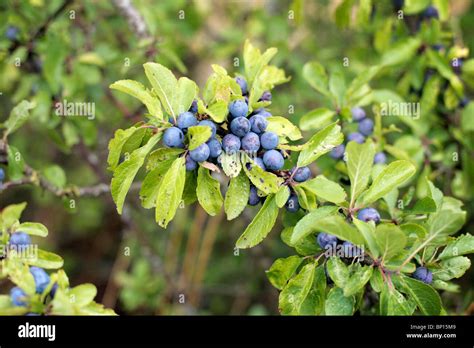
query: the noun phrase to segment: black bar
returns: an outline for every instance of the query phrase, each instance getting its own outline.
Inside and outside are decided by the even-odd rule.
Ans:
[[[297,344],[317,344],[344,345],[349,348],[355,345],[372,345],[385,346],[389,344],[404,344],[430,346],[447,345],[451,347],[460,346],[474,347],[474,317],[454,317],[450,316],[438,317],[286,317],[270,316],[264,317],[212,316],[128,317],[122,317],[0,317],[0,346],[3,348],[15,345],[41,344],[41,346],[56,345],[66,346],[71,345],[116,345],[125,344],[134,347],[155,342],[158,346],[163,343],[176,344],[216,344],[220,345],[237,344],[241,345],[254,344],[283,344],[293,347]],[[55,324],[55,340],[49,342],[47,338],[18,338],[20,325],[34,325]],[[429,334],[454,335],[457,337],[440,337],[408,338],[407,334]]]

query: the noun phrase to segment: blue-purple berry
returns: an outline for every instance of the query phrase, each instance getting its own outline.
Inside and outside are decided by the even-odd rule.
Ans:
[[[427,284],[431,284],[433,279],[433,275],[431,271],[430,271],[425,267],[418,267],[413,274],[413,278],[423,282]]]
[[[292,169],[292,174],[294,171],[293,178],[294,180],[298,182],[303,182],[307,180],[311,177],[311,172],[309,168],[307,167],[301,167],[296,169],[296,172],[294,172],[295,170],[295,168]]]
[[[248,132],[241,140],[241,146],[244,151],[249,152],[256,152],[259,150],[260,146],[260,141],[259,137],[256,133],[252,132]]]
[[[242,77],[239,76],[235,78],[235,80],[240,87],[243,96],[244,95],[248,93],[248,86],[246,80]]]
[[[211,128],[212,133],[211,137],[215,137],[217,129],[217,127],[215,123],[213,121],[209,120],[203,120],[198,123],[199,126],[207,126]]]
[[[211,138],[207,143],[208,146],[210,150],[210,157],[212,158],[216,158],[220,156],[222,152],[222,146],[220,142],[216,139],[215,138]]]
[[[364,208],[359,211],[357,217],[359,220],[367,222],[369,221],[373,221],[376,223],[380,222],[380,215],[376,209],[372,208]]]
[[[300,207],[299,203],[298,198],[297,196],[293,194],[294,195],[290,195],[285,205],[286,210],[289,212],[293,213],[298,211]]]
[[[230,103],[229,106],[229,111],[232,116],[232,117],[236,118],[241,117],[246,117],[248,112],[248,106],[245,100],[239,99],[240,100],[235,100]]]
[[[374,124],[372,120],[368,118],[366,118],[359,122],[358,128],[359,132],[363,135],[368,136],[372,134],[374,128]]]
[[[27,295],[21,288],[17,287],[13,287],[10,291],[10,297],[12,302],[14,306],[18,306],[25,307],[27,306]]]
[[[374,164],[385,164],[387,160],[386,156],[384,152],[379,152],[375,154],[374,159]]]
[[[362,250],[358,247],[347,241],[345,241],[342,245],[344,256],[344,257],[348,258],[352,258],[359,257],[363,254]]]
[[[350,133],[347,137],[347,141],[355,141],[356,143],[363,144],[365,141],[365,137],[361,134],[357,132],[352,132],[354,133]]]
[[[279,143],[279,139],[277,134],[273,132],[264,132],[260,137],[260,141],[262,148],[266,149],[267,150],[275,149],[278,145]]]
[[[260,202],[261,198],[261,197],[258,196],[258,191],[256,187],[252,185],[251,187],[250,185],[250,193],[248,203],[249,205],[254,206],[258,204]]]
[[[262,95],[260,99],[260,101],[271,101],[272,99],[272,95],[270,91],[265,91]]]
[[[263,160],[264,164],[268,171],[269,170],[280,170],[284,165],[284,159],[280,152],[276,150],[270,150],[266,152],[265,152],[263,156]]]
[[[39,294],[43,293],[46,288],[49,284],[50,280],[50,278],[46,271],[39,267],[34,266],[30,267],[30,272],[33,276],[35,282],[36,288],[36,293],[40,293]]]
[[[233,134],[241,138],[245,136],[250,130],[251,127],[250,122],[247,118],[243,117],[237,117],[232,120],[230,125],[230,129]]]
[[[192,171],[196,169],[198,165],[197,162],[192,159],[188,153],[185,158],[185,166],[187,171]]]
[[[189,154],[192,160],[196,161],[197,162],[201,162],[205,161],[209,158],[210,154],[210,150],[208,145],[205,143],[203,143],[196,148],[190,151]]]
[[[189,111],[193,113],[194,114],[196,114],[198,111],[198,103],[196,99],[194,99],[190,107]]]
[[[198,122],[195,115],[188,111],[179,115],[177,119],[177,126],[183,131],[188,129],[189,127],[194,126],[198,124]]]
[[[178,128],[176,127],[171,127],[167,129],[166,129],[163,136],[163,142],[165,146],[173,148],[180,148],[184,147],[184,135],[182,131]]]
[[[353,120],[357,122],[363,120],[366,116],[365,110],[360,107],[355,107],[351,109],[352,117]]]
[[[251,126],[251,130],[255,133],[259,134],[264,132],[266,129],[268,125],[268,121],[267,121],[266,117],[260,114],[256,114],[249,119]]]
[[[16,232],[11,234],[9,241],[9,245],[15,247],[17,251],[20,251],[25,250],[26,247],[31,244],[31,239],[29,235],[23,232]]]
[[[322,249],[326,249],[328,247],[335,247],[337,244],[338,240],[336,236],[322,232],[317,235],[317,242]]]
[[[228,134],[226,135],[225,135],[222,142],[222,146],[225,152],[228,153],[234,153],[240,150],[241,144],[240,138],[232,134]]]
[[[333,159],[340,159],[344,156],[345,150],[345,146],[346,145],[342,144],[335,147],[331,150],[330,155]]]
[[[433,18],[437,19],[439,18],[439,14],[437,9],[433,6],[428,6],[423,13],[423,17],[427,19],[429,19]]]

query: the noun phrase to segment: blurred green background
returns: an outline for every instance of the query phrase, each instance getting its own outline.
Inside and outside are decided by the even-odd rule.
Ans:
[[[344,57],[350,57],[349,76],[353,76],[364,67],[376,61],[372,42],[377,26],[337,28],[333,14],[340,1],[259,1],[255,0],[223,1],[171,1],[133,0],[132,6],[144,20],[145,32],[136,31],[114,1],[7,0],[0,3],[0,118],[4,120],[14,105],[24,99],[35,101],[34,118],[8,141],[20,150],[26,162],[58,181],[63,173],[68,184],[86,186],[110,182],[110,173],[106,171],[107,144],[116,129],[128,127],[141,119],[145,111],[137,101],[122,94],[109,92],[108,86],[116,80],[129,78],[145,82],[142,64],[147,61],[156,61],[169,67],[178,75],[188,76],[202,86],[210,73],[212,63],[220,64],[232,72],[242,71],[242,46],[247,37],[260,48],[277,47],[279,51],[274,62],[292,77],[291,81],[274,90],[271,108],[272,114],[286,116],[295,123],[308,111],[324,104],[324,100],[302,78],[302,67],[309,60],[318,60],[328,68],[340,66]],[[155,224],[153,212],[141,208],[137,192],[129,194],[123,216],[119,216],[108,192],[97,197],[78,198],[73,202],[32,186],[21,186],[0,193],[0,206],[25,201],[29,203],[23,220],[41,222],[51,230],[45,247],[63,256],[72,285],[92,281],[99,289],[98,301],[122,314],[278,314],[278,293],[267,280],[264,272],[276,258],[291,255],[290,249],[280,241],[278,225],[264,243],[255,248],[237,253],[234,249],[235,241],[254,216],[255,210],[247,209],[237,221],[227,222],[223,216],[208,217],[202,209],[192,206],[182,209],[167,229],[163,230]],[[474,49],[474,8],[470,0],[450,1],[451,20],[447,24],[453,27],[457,36],[472,53]],[[53,103],[64,100],[95,103],[96,119],[56,117]],[[445,297],[451,313],[465,314],[473,296],[473,271],[460,280],[462,292]],[[382,17],[393,13],[392,1],[376,1],[375,15]],[[16,42],[6,39],[4,33],[12,25],[19,29]],[[474,226],[471,208],[467,230]],[[3,293],[9,286],[1,283]],[[14,64],[19,57],[20,67]]]

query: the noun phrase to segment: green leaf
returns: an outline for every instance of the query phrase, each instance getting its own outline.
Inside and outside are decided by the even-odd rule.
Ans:
[[[202,144],[208,141],[212,134],[212,130],[210,127],[206,126],[193,126],[188,128],[189,148],[190,151],[195,149],[201,145]]]
[[[127,141],[139,128],[135,127],[131,127],[125,130],[119,129],[115,132],[114,137],[110,141],[108,147],[109,152],[107,161],[109,166],[109,170],[114,171],[117,167],[119,163],[121,153],[124,145]]]
[[[172,101],[172,105],[174,112],[178,115],[184,112],[189,110],[193,101],[196,97],[198,92],[198,88],[195,82],[185,77],[181,77],[177,83],[177,90],[174,96]]]
[[[285,205],[288,200],[288,199],[290,196],[290,190],[288,186],[284,185],[281,185],[275,196],[277,206],[280,208],[281,208]]]
[[[331,256],[327,261],[326,267],[328,275],[331,279],[339,288],[343,289],[348,281],[350,274],[349,269],[345,263],[341,259],[336,256]]]
[[[301,117],[300,122],[300,126],[301,130],[305,131],[319,129],[323,127],[328,125],[336,114],[335,111],[325,108],[317,108],[307,113]]]
[[[374,144],[370,141],[368,141],[363,144],[359,144],[351,140],[346,147],[347,165],[348,173],[351,184],[351,206],[360,194],[364,191],[368,184],[373,163],[373,159],[375,154],[375,149]]]
[[[446,281],[450,280],[454,278],[459,278],[464,275],[465,272],[470,268],[471,264],[470,259],[464,256],[458,256],[442,260],[439,264],[441,269],[433,271],[433,278],[442,280]]]
[[[222,168],[224,172],[228,177],[232,178],[238,176],[241,171],[242,167],[240,152],[239,154],[228,153],[230,154],[223,152],[219,157]],[[256,164],[253,165],[256,166]]]
[[[302,257],[294,255],[286,258],[280,258],[276,260],[272,265],[269,270],[266,271],[266,274],[269,280],[274,287],[280,290],[282,290],[287,283],[289,279],[293,276],[297,269],[303,261]]]
[[[212,177],[209,170],[201,166],[200,166],[198,171],[197,186],[196,192],[198,200],[200,204],[209,215],[214,216],[219,212],[223,203],[223,199],[221,194],[219,181]]]
[[[17,180],[22,178],[24,174],[25,162],[23,157],[16,147],[10,145],[7,147],[8,161],[8,165],[7,169],[8,173],[9,180]]]
[[[232,220],[240,215],[247,205],[250,193],[250,186],[249,181],[246,175],[241,172],[238,176],[230,179],[229,187],[225,195],[225,199],[224,206],[227,217],[227,220]]]
[[[280,137],[288,138],[293,141],[301,139],[302,135],[299,129],[292,123],[287,119],[283,117],[279,116],[273,116],[267,118],[268,123],[266,131],[270,131],[276,133]]]
[[[42,174],[45,179],[53,185],[58,188],[64,188],[66,184],[67,180],[66,178],[66,174],[62,167],[61,167],[57,165],[51,165],[42,170]]]
[[[345,28],[349,26],[351,18],[351,12],[354,1],[355,0],[343,0],[336,9],[335,13],[335,17],[336,25],[340,28]]]
[[[297,222],[292,233],[290,242],[292,246],[305,238],[308,235],[317,231],[323,231],[319,229],[319,222],[323,219],[337,212],[338,207],[334,206],[324,206],[319,208],[312,211]]]
[[[382,257],[382,260],[387,261],[389,260],[398,254],[405,248],[406,244],[406,237],[405,235],[398,226],[385,224],[381,224],[377,226],[375,234],[376,241]]]
[[[403,315],[405,316],[412,315],[415,308],[411,305],[403,295],[394,288],[389,288],[386,283],[381,292],[380,299],[380,315]]]
[[[36,258],[26,258],[23,260],[31,266],[35,266],[40,267],[46,269],[58,269],[63,267],[64,261],[59,255],[39,249],[38,248]]]
[[[336,70],[330,75],[329,84],[329,88],[331,92],[337,103],[337,106],[341,107],[344,103],[344,96],[346,92],[346,84],[343,72],[338,70]]]
[[[280,185],[283,180],[272,173],[266,171],[261,168],[245,153],[241,153],[242,166],[245,172],[250,180],[258,189],[266,194],[275,193],[279,190]]]
[[[178,89],[178,82],[172,72],[167,68],[157,63],[150,63],[150,62],[143,65],[146,75],[152,86],[154,91],[158,96],[165,111],[175,119],[177,118],[177,114],[173,107],[173,102],[176,97]]]
[[[381,59],[381,65],[386,66],[391,66],[409,62],[415,55],[418,49],[421,44],[421,40],[418,38],[408,38],[403,40],[400,40],[384,53]]]
[[[335,287],[330,290],[325,303],[325,315],[352,315],[354,311],[355,300],[353,296],[345,297],[342,289]]]
[[[305,64],[303,68],[303,76],[308,83],[316,90],[322,94],[326,96],[330,96],[328,84],[328,77],[323,65],[316,61],[312,61]]]
[[[156,204],[155,218],[157,222],[161,227],[166,228],[168,224],[173,218],[181,202],[184,189],[186,175],[185,162],[185,157],[178,157],[173,163],[163,178],[157,195]]]
[[[404,210],[405,215],[406,214],[414,215],[421,214],[427,214],[436,212],[437,206],[436,208],[436,203],[432,198],[428,197],[424,197],[416,202],[413,208]]]
[[[7,136],[15,131],[23,125],[29,117],[29,111],[36,105],[28,101],[24,100],[14,107],[10,113],[9,118],[4,122],[5,132],[5,136]]]
[[[430,286],[420,281],[410,278],[406,277],[402,277],[402,282],[404,286],[404,290],[413,298],[421,312],[425,315],[440,315],[442,308],[441,299],[436,291]]]
[[[216,123],[221,123],[225,120],[228,113],[228,104],[226,101],[220,100],[213,103],[206,108],[205,111]]]
[[[301,152],[298,158],[297,166],[300,167],[306,166],[325,154],[332,150],[333,148],[342,143],[343,139],[343,135],[341,132],[341,128],[337,123],[332,123],[313,135]]]
[[[334,235],[340,239],[346,241],[348,241],[356,245],[364,245],[364,239],[358,231],[358,230],[345,221],[345,219],[340,215],[331,215],[316,222],[312,227],[320,231]]]
[[[29,222],[26,222],[22,223],[18,226],[17,231],[20,231],[26,233],[30,235],[34,235],[38,236],[45,237],[48,235],[48,231],[46,227],[42,224],[40,223]]]
[[[111,193],[115,203],[116,203],[118,213],[121,214],[125,198],[134,179],[138,171],[143,165],[146,156],[161,138],[161,133],[158,133],[149,139],[148,143],[142,147],[132,152],[129,158],[123,162],[115,169],[111,184]]]
[[[161,109],[161,105],[159,99],[152,94],[151,91],[147,90],[144,85],[139,82],[132,80],[120,80],[115,82],[108,87],[125,93],[139,100],[146,106],[149,113],[154,116],[160,119],[163,119],[163,114]]]
[[[309,293],[313,284],[314,274],[315,276],[316,263],[309,263],[303,267],[301,271],[289,281],[280,294],[279,299],[279,309],[282,315],[298,315],[302,305]]]
[[[380,251],[376,239],[376,229],[374,224],[370,222],[365,222],[354,218],[353,221],[354,224],[364,238],[366,243],[365,243],[368,247],[372,257],[377,259],[380,255]]]
[[[324,265],[316,267],[312,286],[308,294],[303,302],[300,307],[300,315],[320,315],[324,313],[324,308],[326,292],[326,277]]]
[[[444,260],[452,257],[464,255],[474,253],[474,236],[468,233],[465,234],[458,237],[454,240],[448,243],[444,249],[437,258],[440,260]]]
[[[467,132],[474,131],[474,103],[470,102],[463,110],[461,114],[461,127],[464,132]]]
[[[69,290],[69,295],[72,303],[78,307],[82,307],[86,306],[91,303],[97,294],[97,290],[95,286],[89,283],[85,283],[77,286]]]
[[[344,189],[338,184],[328,179],[324,175],[320,175],[299,185],[303,186],[306,189],[314,193],[316,196],[333,203],[340,203],[345,201],[347,195]]]
[[[63,40],[61,36],[52,33],[52,31],[49,31],[45,42],[47,48],[45,51],[44,63],[42,69],[43,74],[46,81],[47,81],[53,95],[58,94],[59,90],[61,86],[64,68],[65,66],[64,61],[68,53],[67,51],[66,44]]]
[[[362,87],[373,79],[381,69],[381,67],[379,66],[372,66],[359,73],[358,75],[351,83],[348,88],[346,92],[346,98],[350,99],[353,95],[359,91]]]
[[[347,297],[359,293],[370,279],[373,273],[373,267],[367,266],[358,268],[355,272],[352,273],[350,277],[347,281],[344,287],[344,296]]]
[[[366,206],[389,193],[389,192],[405,183],[409,178],[415,174],[416,170],[415,166],[408,161],[402,160],[391,162],[387,167],[386,166],[383,170],[375,179],[367,192],[362,197],[361,205]]]
[[[278,207],[276,204],[274,194],[270,194],[272,195],[267,196],[264,204],[250,224],[247,227],[243,233],[239,238],[236,243],[236,247],[240,249],[249,248],[254,246],[260,243],[268,234],[271,230],[275,223],[278,215]]]
[[[3,209],[0,213],[0,217],[1,229],[5,230],[9,228],[20,219],[22,213],[26,207],[27,203],[23,202],[23,203],[9,205]]]
[[[148,209],[152,208],[156,206],[156,200],[161,183],[164,176],[171,166],[175,159],[176,158],[170,158],[163,161],[148,173],[145,177],[142,183],[139,195],[144,208]]]

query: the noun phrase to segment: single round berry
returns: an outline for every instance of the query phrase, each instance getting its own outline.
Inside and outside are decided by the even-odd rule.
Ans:
[[[228,153],[234,153],[240,150],[241,144],[240,138],[232,134],[228,134],[226,135],[225,135],[222,142],[222,146],[225,152]]]
[[[362,250],[351,243],[347,241],[345,241],[342,245],[344,256],[344,257],[349,258],[353,258],[358,257],[362,255]]]
[[[364,208],[359,211],[357,217],[359,220],[367,222],[369,221],[373,221],[376,223],[380,222],[380,215],[376,209],[372,208]]]
[[[365,142],[365,137],[361,134],[357,132],[352,132],[354,133],[350,133],[347,137],[348,142],[351,141],[355,141],[357,143],[361,144]]]
[[[197,162],[201,162],[205,161],[209,158],[210,154],[210,150],[208,145],[204,143],[204,144],[199,145],[196,149],[190,151],[189,154],[192,160],[196,161]]]
[[[423,13],[423,17],[427,19],[435,18],[437,19],[439,18],[439,14],[437,9],[433,6],[428,6]]]
[[[432,277],[433,275],[431,271],[424,267],[418,267],[413,274],[413,278],[428,284],[431,284],[432,282]]]
[[[18,39],[19,31],[19,29],[15,26],[10,26],[12,25],[8,26],[6,30],[5,35],[8,40],[13,41]]]
[[[278,146],[279,142],[279,139],[277,134],[273,132],[265,132],[260,136],[260,140],[261,146],[265,149],[269,150],[274,149]]]
[[[215,138],[211,138],[207,143],[208,146],[210,150],[210,157],[213,158],[217,158],[222,152],[222,146],[220,142],[216,139]]]
[[[211,137],[215,137],[217,129],[217,127],[215,123],[213,121],[209,120],[203,120],[198,123],[199,126],[207,126],[211,128],[212,133]]]
[[[375,154],[374,159],[374,164],[385,164],[387,159],[385,153],[383,152],[379,152]]]
[[[54,283],[51,289],[50,294],[51,298],[54,298],[57,290],[58,288],[58,283]]]
[[[334,247],[337,243],[338,240],[336,236],[322,232],[318,234],[317,238],[317,242],[322,249],[326,249],[329,246]]]
[[[465,97],[461,99],[459,103],[459,107],[464,108],[468,105],[470,101],[469,98]]]
[[[265,91],[262,95],[260,99],[260,101],[271,101],[272,99],[272,95],[270,91]]]
[[[5,173],[3,168],[0,168],[0,182],[4,181],[5,177]]]
[[[240,87],[243,96],[244,95],[248,93],[248,86],[246,80],[242,77],[239,76],[235,78],[235,80]]]
[[[185,158],[185,166],[187,171],[192,171],[196,169],[198,165],[196,161],[193,160],[190,156],[191,155],[187,155]]]
[[[198,111],[198,103],[196,99],[194,99],[190,107],[189,111],[194,114],[196,114]]]
[[[248,112],[248,106],[245,100],[239,99],[240,100],[235,100],[229,104],[229,111],[231,115],[235,118],[240,117],[246,117]]]
[[[177,126],[182,130],[187,130],[189,127],[194,126],[198,124],[198,122],[194,114],[188,111],[179,115],[177,119]]]
[[[12,302],[14,306],[21,306],[26,307],[27,305],[27,295],[21,288],[17,287],[13,287],[10,291],[10,297]]]
[[[288,199],[285,205],[286,210],[289,212],[293,213],[298,211],[300,207],[298,199],[296,195],[291,195]]]
[[[309,168],[307,167],[299,167],[301,168],[297,168],[296,171],[293,176],[293,179],[298,182],[303,182],[309,179],[311,175],[311,172]],[[293,167],[292,174],[295,169]]]
[[[252,185],[251,187],[250,185],[250,193],[248,203],[249,205],[253,206],[257,205],[260,201],[261,197],[258,196],[258,191],[256,187]]]
[[[27,246],[31,244],[31,239],[29,235],[23,232],[16,232],[12,234],[9,240],[9,245],[11,246],[15,246],[18,251],[24,250]]]
[[[246,151],[247,152],[256,152],[259,150],[260,146],[260,141],[259,137],[256,133],[252,132],[248,132],[241,140],[241,143],[242,149]]]
[[[268,170],[277,170],[281,169],[284,165],[284,159],[280,152],[275,150],[270,150],[266,152],[265,152],[263,157],[263,161],[265,166]]]
[[[183,133],[179,128],[175,127],[171,127],[167,129],[166,129],[163,136],[163,143],[168,147],[176,148],[180,148],[184,147],[184,143],[183,142],[184,138],[184,134]]]
[[[33,276],[35,282],[36,288],[36,293],[42,294],[50,282],[50,278],[49,276],[44,269],[35,266],[31,266],[33,267],[30,267],[30,272]]]
[[[358,122],[365,118],[366,116],[366,114],[364,110],[360,107],[355,107],[351,109],[352,117],[353,120],[357,122]]]
[[[368,118],[366,118],[359,122],[358,128],[359,132],[363,135],[368,136],[373,133],[374,124],[372,120]]]
[[[262,114],[257,114],[249,118],[249,120],[251,125],[251,130],[255,133],[259,134],[264,132],[266,130],[268,123],[265,116],[261,115]]]
[[[243,117],[237,117],[232,120],[230,125],[230,129],[233,134],[241,138],[245,136],[250,130],[250,122],[247,118]]]
[[[340,159],[344,156],[345,150],[345,146],[346,145],[342,144],[335,147],[331,150],[330,155],[333,159]]]
[[[432,49],[438,52],[443,51],[445,48],[445,46],[441,44],[435,44],[431,46]]]

